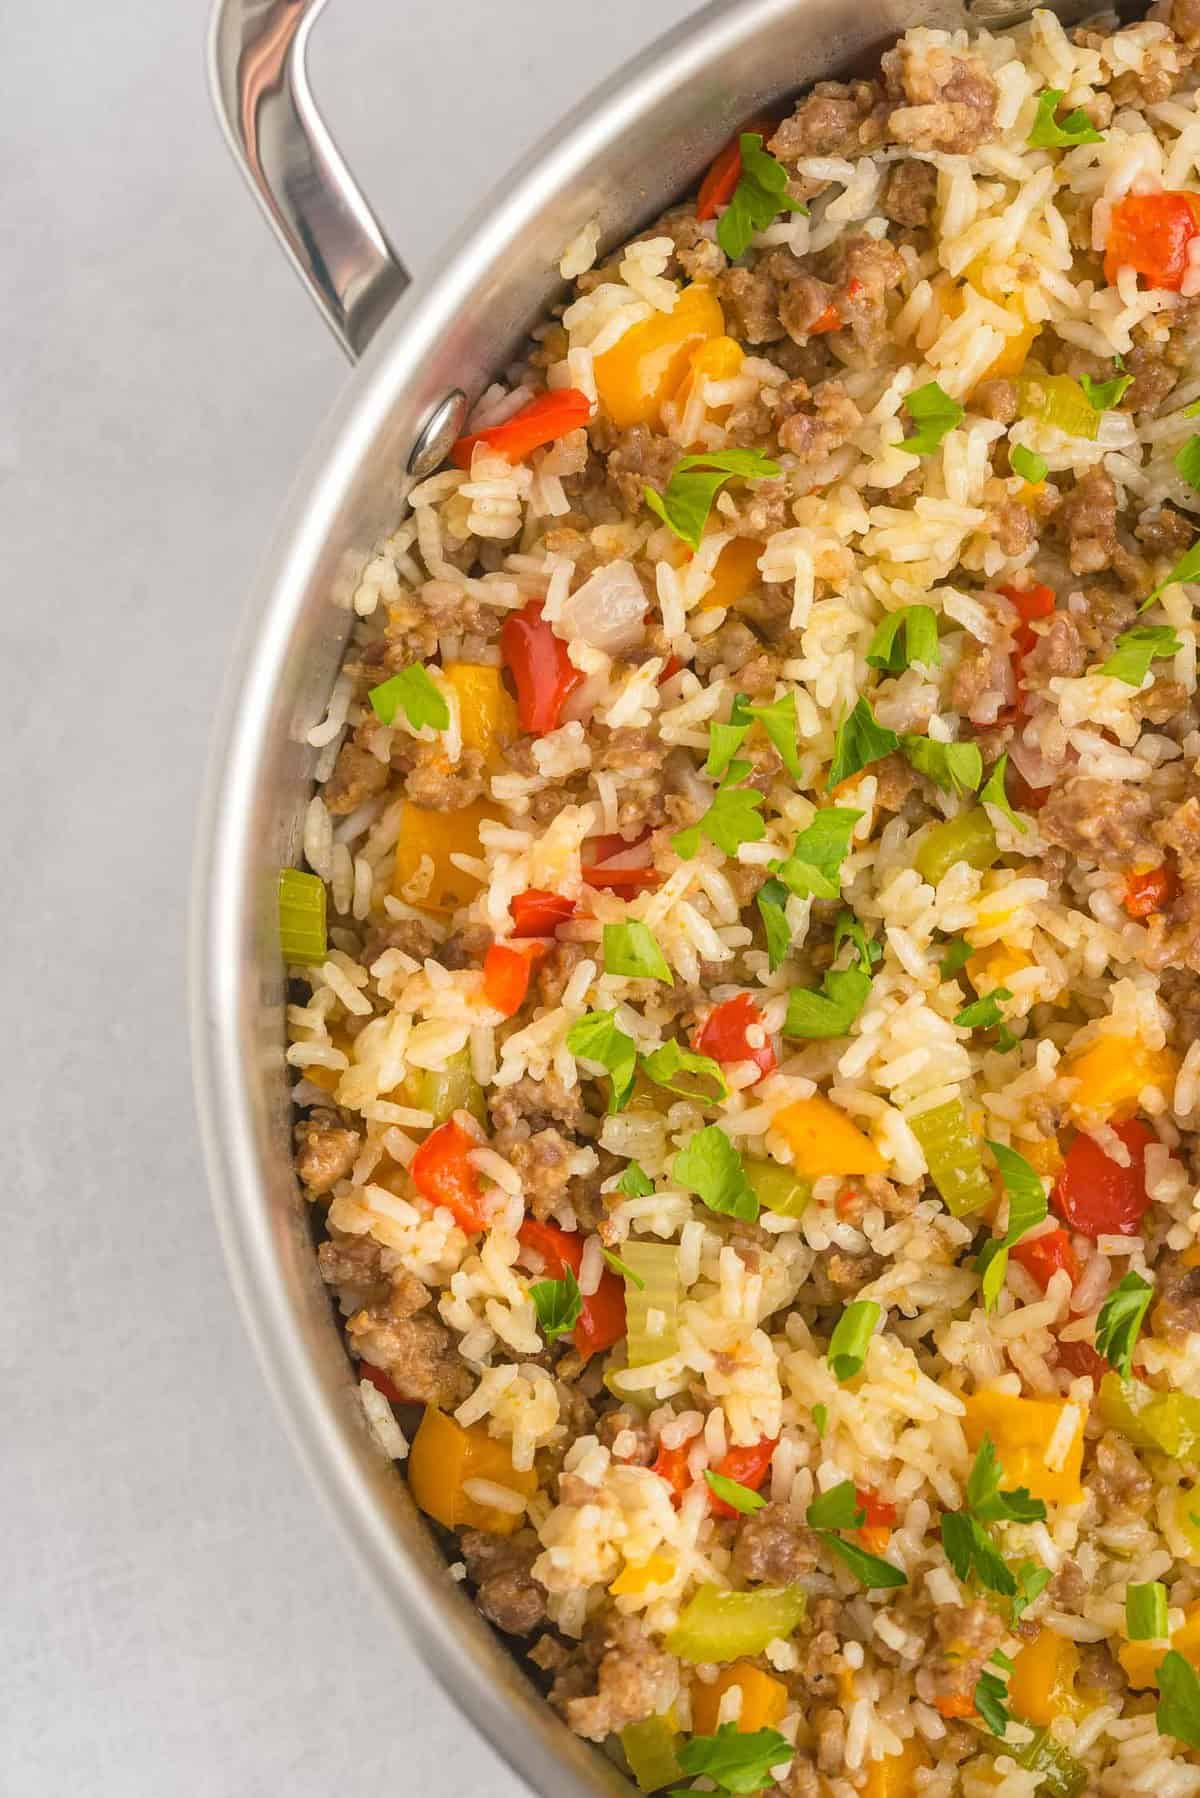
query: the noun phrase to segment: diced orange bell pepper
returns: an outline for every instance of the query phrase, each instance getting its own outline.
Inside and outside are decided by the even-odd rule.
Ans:
[[[787,1709],[788,1697],[786,1686],[743,1659],[729,1664],[710,1685],[695,1681],[691,1688],[692,1726],[696,1735],[714,1735],[718,1731],[721,1702],[726,1693],[736,1685],[742,1692],[741,1710],[735,1722],[738,1733],[753,1733],[761,1729],[772,1727],[781,1720]]]
[[[825,1096],[818,1094],[797,1101],[775,1114],[771,1126],[785,1138],[791,1148],[795,1170],[802,1178],[814,1180],[825,1175],[863,1175],[884,1172],[887,1164],[870,1139]]]
[[[672,313],[657,312],[629,328],[617,342],[594,361],[594,375],[601,407],[619,430],[657,421],[664,400],[675,393],[688,370],[692,352],[698,344],[724,334],[724,316],[712,287],[698,281],[680,290]]]
[[[1127,1641],[1118,1649],[1118,1658],[1132,1686],[1141,1689],[1156,1686],[1158,1669],[1168,1649],[1168,1645],[1147,1641]],[[1196,1668],[1200,1670],[1200,1600],[1186,1606],[1184,1622],[1170,1637],[1169,1648],[1181,1654]]]
[[[1081,1409],[1075,1433],[1060,1469],[1050,1470],[1044,1456],[1065,1408],[1065,1402],[1030,1399],[994,1391],[981,1391],[966,1398],[963,1426],[968,1446],[975,1452],[986,1435],[991,1437],[1001,1468],[1004,1489],[1026,1486],[1033,1497],[1056,1503],[1077,1503],[1082,1497],[1081,1473],[1084,1441],[1084,1417]]]
[[[912,1798],[915,1792],[914,1775],[931,1764],[928,1753],[917,1737],[910,1737],[899,1754],[886,1756],[870,1763],[865,1784],[861,1788],[860,1798]]]
[[[1115,284],[1120,268],[1131,267],[1153,288],[1179,292],[1189,265],[1189,246],[1200,231],[1200,196],[1189,192],[1160,192],[1144,194],[1129,193],[1112,207],[1104,261],[1105,280]]]
[[[1048,1628],[1044,1628],[1017,1652],[1009,1682],[1009,1700],[1013,1713],[1022,1720],[1039,1727],[1047,1725],[1060,1715],[1071,1715],[1075,1706],[1074,1684],[1080,1663],[1079,1650],[1073,1642]]]
[[[498,1535],[509,1535],[524,1524],[524,1515],[482,1505],[466,1495],[463,1488],[471,1480],[485,1480],[513,1490],[529,1500],[538,1489],[535,1470],[517,1471],[513,1466],[508,1445],[490,1436],[483,1423],[465,1429],[452,1418],[431,1405],[426,1407],[407,1462],[410,1492],[418,1507],[448,1529],[471,1528]]]
[[[1005,984],[1010,976],[1031,966],[1033,958],[1027,951],[1001,943],[972,952],[963,966],[976,992],[982,995],[991,992],[998,986]]]
[[[477,1146],[476,1140],[452,1118],[429,1133],[415,1153],[409,1165],[409,1174],[419,1193],[435,1206],[445,1206],[468,1235],[483,1230],[486,1221],[482,1191],[477,1171],[469,1159],[470,1152]]]
[[[735,607],[759,580],[758,563],[763,545],[749,538],[735,538],[725,545],[717,558],[712,575],[712,583],[701,601],[701,610]]]
[[[669,1556],[662,1554],[653,1554],[645,1562],[627,1563],[608,1589],[613,1596],[642,1595],[651,1585],[664,1585],[672,1579],[676,1570],[676,1562]]]
[[[682,413],[691,399],[693,387],[698,380],[726,381],[733,378],[738,372],[744,359],[744,352],[735,339],[726,335],[721,335],[700,344],[691,351],[687,369],[673,398],[677,410]],[[709,416],[719,422],[727,415],[730,409],[728,405],[705,407]]]
[[[1178,883],[1172,869],[1164,864],[1129,875],[1126,881],[1122,902],[1128,915],[1137,920],[1143,919],[1160,910],[1174,898],[1178,890]]]
[[[495,771],[503,762],[502,750],[517,739],[519,732],[516,703],[504,684],[500,666],[452,662],[443,667],[443,678],[454,690],[458,698],[460,726],[464,748],[480,751],[489,770]]]
[[[1129,1118],[1137,1108],[1141,1091],[1151,1086],[1167,1094],[1173,1086],[1178,1069],[1178,1058],[1170,1048],[1149,1050],[1140,1039],[1110,1034],[1099,1037],[1084,1050],[1066,1056],[1062,1073],[1078,1081],[1068,1103],[1077,1116],[1094,1115],[1106,1120]]]
[[[456,866],[450,859],[454,853],[475,857],[481,854],[480,827],[484,821],[498,821],[501,813],[490,803],[481,800],[453,812],[434,812],[403,801],[391,886],[393,894],[425,911],[447,915],[472,901],[480,887],[479,879]],[[424,878],[432,870],[427,885]]]

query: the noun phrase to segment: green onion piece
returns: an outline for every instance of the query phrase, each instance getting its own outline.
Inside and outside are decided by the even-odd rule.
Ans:
[[[639,1240],[624,1242],[622,1259],[633,1278],[626,1280],[627,1365],[636,1367],[660,1361],[678,1350],[678,1313],[681,1294],[678,1266],[678,1246]]]
[[[759,1493],[730,1477],[709,1469],[704,1474],[705,1481],[714,1496],[740,1514],[751,1514],[764,1508],[767,1502]]]
[[[1167,1593],[1165,1585],[1159,1582],[1129,1583],[1126,1594],[1126,1630],[1129,1641],[1154,1640],[1167,1640],[1169,1631]]]
[[[1066,435],[1092,440],[1096,438],[1101,415],[1092,407],[1080,383],[1068,375],[1051,375],[1038,365],[1027,364],[1026,370],[1018,379],[1018,407],[1021,418],[1032,418],[1060,430]]]
[[[703,1584],[688,1601],[664,1643],[669,1652],[690,1663],[725,1662],[762,1653],[773,1639],[788,1639],[805,1617],[807,1600],[804,1588],[796,1584],[781,1588],[761,1588],[751,1591],[734,1592]]]
[[[676,1755],[680,1737],[673,1709],[664,1714],[650,1717],[625,1727],[619,1737],[626,1760],[639,1790],[644,1793],[652,1793],[684,1776]]]
[[[930,1177],[952,1214],[961,1217],[987,1203],[993,1196],[992,1182],[984,1169],[981,1140],[971,1128],[962,1100],[954,1099],[907,1119],[925,1155]]]
[[[281,954],[285,962],[291,964],[308,964],[324,962],[327,951],[326,924],[326,889],[317,875],[292,868],[280,870],[278,886],[278,911]]]
[[[465,1047],[448,1058],[445,1067],[439,1071],[410,1069],[402,1085],[403,1103],[433,1113],[435,1126],[446,1122],[456,1110],[466,1110],[482,1124],[487,1124],[487,1110],[482,1088],[472,1073],[470,1047]]]
[[[1002,1751],[1012,1757],[1020,1768],[1042,1775],[1042,1783],[1039,1787],[1039,1798],[1078,1798],[1087,1785],[1088,1775],[1084,1766],[1064,1747],[1057,1743],[1047,1727],[1037,1729],[1031,1741],[1022,1748],[1004,1747]]]
[[[874,1300],[856,1300],[845,1307],[837,1322],[830,1340],[827,1358],[830,1366],[839,1383],[843,1383],[861,1372],[871,1338],[882,1314],[882,1307]]]
[[[982,807],[972,807],[955,818],[931,827],[918,849],[913,862],[917,870],[928,884],[936,886],[953,865],[961,861],[981,871],[991,867],[1000,856],[994,830]]]
[[[801,1217],[812,1199],[812,1188],[810,1183],[799,1178],[792,1169],[772,1161],[748,1158],[743,1163],[745,1180],[758,1199],[760,1206],[781,1216],[795,1218]]]

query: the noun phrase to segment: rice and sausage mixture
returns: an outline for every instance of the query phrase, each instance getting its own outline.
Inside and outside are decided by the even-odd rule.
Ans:
[[[1106,18],[1067,32],[1048,12],[1001,38],[912,29],[868,80],[820,84],[785,115],[749,122],[692,200],[601,260],[593,226],[564,255],[570,292],[363,574],[349,658],[314,742],[322,783],[305,819],[305,856],[328,892],[329,932],[293,969],[298,1174],[321,1225],[320,1270],[338,1299],[368,1418],[488,1619],[511,1638],[568,1726],[603,1747],[642,1787],[817,1796],[1200,1793],[1200,790],[1194,592],[1200,452],[1200,6],[1176,0],[1168,14],[1121,30]]]

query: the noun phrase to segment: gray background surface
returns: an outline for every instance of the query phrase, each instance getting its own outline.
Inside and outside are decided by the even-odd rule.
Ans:
[[[0,73],[0,506],[8,901],[2,947],[10,1045],[3,1062],[8,1269],[0,1346],[4,1398],[0,1438],[0,1792],[7,1798],[239,1798],[420,1791],[433,1798],[523,1791],[451,1707],[377,1608],[282,1436],[233,1308],[211,1223],[192,1109],[182,966],[193,825],[213,710],[246,584],[298,462],[347,370],[274,246],[220,144],[203,82],[201,0],[41,0],[32,8],[6,0]],[[348,157],[418,279],[503,167],[625,57],[693,8],[683,0],[334,0],[314,42],[315,85]]]

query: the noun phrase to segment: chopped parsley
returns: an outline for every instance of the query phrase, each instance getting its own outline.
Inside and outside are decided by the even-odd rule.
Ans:
[[[695,1133],[673,1160],[672,1176],[681,1186],[695,1193],[710,1210],[753,1222],[759,1214],[759,1201],[746,1179],[742,1160],[725,1133],[717,1125],[709,1125]]]
[[[781,466],[754,449],[732,449],[683,455],[675,464],[663,494],[648,485],[643,488],[644,503],[665,522],[675,535],[695,550],[699,549],[704,529],[718,491],[731,478],[758,479],[778,477]]]
[[[903,606],[885,616],[876,629],[866,656],[867,664],[888,674],[899,674],[914,663],[931,669],[940,663],[936,613],[924,603]]]
[[[806,1521],[833,1553],[837,1555],[866,1589],[896,1588],[907,1584],[907,1576],[891,1562],[869,1553],[856,1544],[846,1540],[835,1531],[860,1528],[865,1518],[853,1482],[846,1480],[821,1495],[807,1507]]]
[[[1200,1676],[1183,1654],[1172,1649],[1167,1654],[1156,1672],[1160,1697],[1156,1710],[1158,1733],[1170,1735],[1200,1750]]]
[[[605,1068],[610,1077],[609,1113],[614,1114],[623,1109],[631,1094],[636,1072],[637,1058],[634,1040],[617,1026],[615,1010],[586,1013],[571,1025],[566,1037],[566,1046],[571,1054],[586,1061],[596,1063]]]
[[[982,778],[982,757],[978,745],[973,742],[941,742],[920,734],[906,734],[900,737],[900,749],[912,766],[933,781],[941,790],[961,796],[975,792]]]
[[[760,790],[739,784],[751,770],[750,762],[732,760],[710,806],[697,823],[671,836],[671,846],[683,861],[692,859],[698,851],[701,837],[706,837],[727,855],[734,855],[741,843],[760,841],[766,833],[766,825],[759,814],[765,798]]]
[[[548,1342],[573,1328],[580,1316],[582,1309],[582,1296],[575,1276],[571,1269],[567,1268],[562,1279],[541,1281],[530,1286],[529,1291],[543,1335]]]
[[[1097,412],[1104,412],[1115,407],[1133,382],[1133,376],[1124,373],[1120,373],[1107,381],[1098,382],[1086,374],[1080,375],[1080,385],[1092,409]]]
[[[810,1527],[836,1529],[857,1529],[865,1522],[865,1513],[858,1501],[856,1489],[852,1481],[846,1479],[819,1496],[807,1507],[806,1520]]]
[[[604,1260],[608,1267],[640,1291],[645,1290],[645,1280],[611,1250],[602,1247],[601,1252]]]
[[[772,871],[793,894],[834,900],[840,893],[840,868],[849,849],[854,827],[863,815],[861,811],[831,807],[817,811],[809,825],[796,836],[791,853],[785,860],[772,864]]]
[[[912,455],[925,456],[935,451],[949,431],[961,424],[965,416],[964,408],[948,396],[937,381],[926,384],[907,395],[903,402],[904,409],[917,427],[916,432],[893,445]]]
[[[671,1092],[706,1103],[714,1103],[727,1097],[729,1090],[720,1065],[712,1058],[685,1048],[675,1039],[670,1039],[641,1060],[642,1071],[656,1084]]]
[[[1173,458],[1174,467],[1182,479],[1194,490],[1200,492],[1200,435],[1192,435]]]
[[[939,974],[943,980],[948,980],[958,973],[969,959],[974,951],[972,945],[964,938],[956,938],[947,945],[946,953],[939,963]]]
[[[1045,480],[1048,470],[1048,465],[1044,458],[1024,445],[1018,444],[1010,448],[1009,457],[1010,465],[1014,473],[1031,485],[1037,485]]]
[[[377,717],[384,725],[392,726],[398,710],[403,710],[411,727],[417,731],[428,725],[438,731],[446,730],[451,722],[448,702],[423,665],[413,663],[369,691],[368,698]]]
[[[716,228],[717,243],[732,262],[739,260],[756,234],[771,224],[782,210],[807,214],[808,207],[787,194],[788,172],[764,147],[759,133],[744,133],[740,135],[741,172],[736,189]]]
[[[720,1726],[714,1736],[690,1736],[676,1747],[676,1759],[681,1770],[689,1776],[705,1776],[713,1782],[720,1794],[742,1795],[760,1792],[770,1781],[772,1770],[791,1762],[795,1748],[778,1732],[770,1727],[743,1733],[735,1721]]]
[[[673,986],[673,976],[659,946],[647,926],[639,920],[603,925],[602,946],[605,973],[632,978],[651,978]]]
[[[1012,991],[1000,985],[989,993],[963,1008],[953,1019],[956,1026],[969,1029],[981,1029],[994,1028],[1002,1021],[1001,1003],[1012,999]]]
[[[654,1191],[654,1183],[636,1160],[630,1160],[617,1181],[615,1188],[627,1196],[634,1197],[647,1196]]]
[[[1008,1695],[1007,1678],[1000,1675],[1011,1673],[1013,1662],[997,1650],[978,1678],[973,1694],[976,1711],[991,1733],[998,1737],[1004,1737],[1010,1717],[1006,1702]],[[992,1672],[987,1669],[998,1665],[1002,1672]]]
[[[861,922],[849,908],[843,908],[839,913],[834,927],[833,948],[835,956],[842,944],[848,941],[852,944],[860,967],[869,971],[871,967],[882,959],[883,949],[874,939],[869,939]]]
[[[1006,1521],[1029,1522],[1045,1520],[1045,1503],[1032,1497],[1026,1487],[1000,1490],[1001,1471],[990,1436],[984,1436],[968,1479],[964,1511],[942,1513],[941,1531],[944,1550],[957,1577],[965,1583],[973,1577],[984,1587],[1010,1599],[1020,1598],[1022,1610],[1032,1599],[1025,1595],[1031,1583],[1028,1575],[1024,1575],[1021,1589],[989,1532],[987,1524]]]
[[[816,1403],[811,1410],[813,1424],[819,1438],[823,1438],[828,1426],[828,1407],[823,1403]]]
[[[845,1036],[863,1008],[872,987],[872,975],[860,966],[839,970],[828,970],[818,991],[794,987],[789,990],[787,1011],[783,1028],[784,1036],[808,1039],[830,1039]]]
[[[1154,1285],[1135,1273],[1127,1273],[1102,1304],[1097,1318],[1095,1340],[1096,1351],[1107,1359],[1123,1380],[1129,1380],[1132,1374],[1132,1359],[1135,1345],[1154,1293]]]
[[[777,878],[769,878],[760,888],[756,897],[756,904],[764,926],[770,971],[775,972],[786,956],[791,944],[791,933],[786,920],[785,909],[789,894],[788,888]]]
[[[1156,586],[1142,603],[1139,610],[1144,611],[1157,599],[1166,588],[1174,585],[1194,582],[1200,580],[1200,538],[1183,553],[1183,555],[1163,581]]]
[[[1009,1250],[1035,1227],[1043,1222],[1047,1215],[1047,1203],[1042,1179],[1024,1156],[1009,1147],[989,1140],[987,1145],[996,1159],[1009,1203],[1009,1222],[1004,1237],[988,1239],[976,1259],[976,1269],[980,1274],[985,1311],[993,1309],[1004,1283]]]
[[[882,758],[898,748],[899,738],[896,733],[877,723],[868,700],[861,695],[852,710],[837,728],[833,757],[826,789],[831,790],[871,763]]]
[[[996,805],[1019,832],[1026,833],[1029,827],[1027,822],[1016,814],[1007,797],[1006,782],[1008,755],[1006,750],[997,760],[979,794],[982,803]]]
[[[1043,148],[1070,148],[1081,144],[1103,142],[1104,138],[1081,107],[1073,109],[1061,122],[1057,120],[1056,113],[1064,98],[1064,91],[1047,88],[1038,97],[1036,116],[1027,141],[1030,147]]]
[[[1112,653],[1100,668],[1100,673],[1116,678],[1132,686],[1140,687],[1146,678],[1153,660],[1175,655],[1183,646],[1171,626],[1134,626],[1120,634],[1116,639]]]

